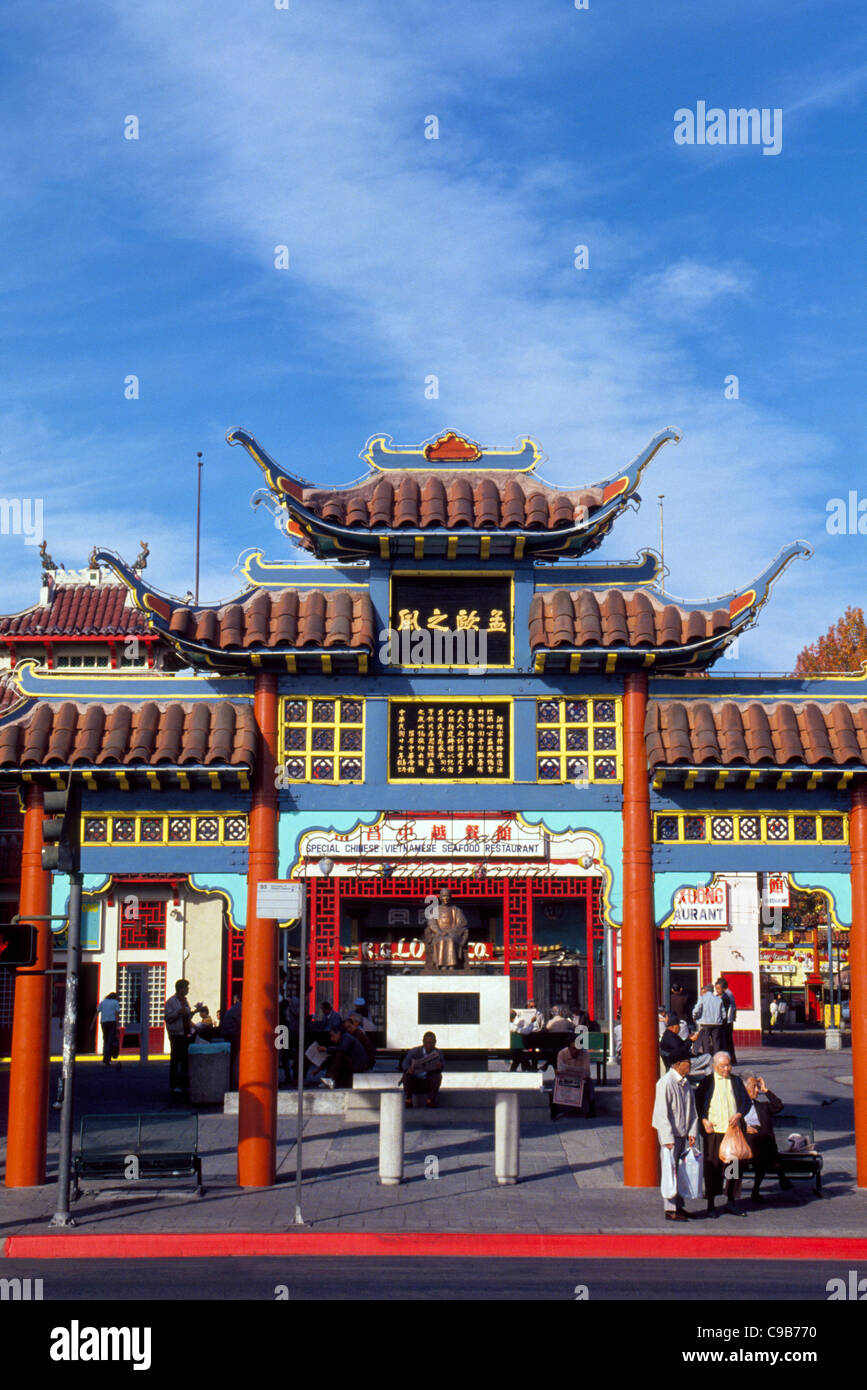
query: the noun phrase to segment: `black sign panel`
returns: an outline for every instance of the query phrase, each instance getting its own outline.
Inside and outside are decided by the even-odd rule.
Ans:
[[[401,635],[402,646],[408,649],[406,661],[401,654],[400,664],[444,666],[465,665],[510,666],[512,662],[512,579],[510,575],[480,575],[396,575],[392,577],[390,627]],[[424,633],[429,641],[412,640],[411,633]]]
[[[511,706],[510,701],[391,700],[389,707],[389,777],[393,780],[425,781],[474,780],[506,781],[510,780]]]
[[[480,995],[476,993],[419,993],[418,998],[418,1024],[423,1025],[478,1025],[480,1021]]]
[[[36,957],[36,927],[26,924],[4,925],[0,926],[0,967],[27,967],[34,964]]]

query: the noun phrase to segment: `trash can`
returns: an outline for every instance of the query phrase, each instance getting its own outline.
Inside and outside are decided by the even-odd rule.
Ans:
[[[230,1044],[226,1042],[197,1042],[188,1047],[190,1098],[191,1104],[209,1104],[222,1103],[226,1092],[230,1089]]]

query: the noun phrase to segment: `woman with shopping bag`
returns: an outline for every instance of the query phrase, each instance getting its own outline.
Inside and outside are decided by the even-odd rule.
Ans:
[[[681,1161],[695,1145],[698,1133],[698,1118],[694,1096],[688,1080],[690,1065],[688,1056],[672,1062],[670,1069],[657,1081],[652,1119],[652,1125],[656,1129],[660,1146],[661,1168],[661,1194],[663,1198],[665,1219],[672,1221],[686,1221],[690,1215],[684,1208],[684,1198],[679,1182],[679,1172]]]
[[[744,1217],[748,1214],[735,1205],[741,1190],[740,1166],[752,1156],[744,1130],[744,1115],[751,1106],[744,1085],[738,1076],[732,1074],[731,1059],[727,1052],[720,1051],[713,1056],[713,1073],[701,1081],[696,1091],[696,1103],[704,1134],[704,1182],[708,1216],[720,1215],[715,1209],[715,1197],[725,1189],[726,1202],[723,1211],[728,1214]]]

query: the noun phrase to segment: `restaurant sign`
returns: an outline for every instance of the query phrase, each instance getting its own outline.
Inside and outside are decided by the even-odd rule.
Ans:
[[[703,886],[679,888],[674,895],[674,913],[670,920],[671,927],[692,926],[724,927],[729,925],[728,896],[728,885],[724,882]]]

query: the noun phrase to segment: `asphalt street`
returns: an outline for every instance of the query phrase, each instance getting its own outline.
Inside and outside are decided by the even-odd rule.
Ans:
[[[674,1287],[679,1301],[828,1302],[828,1281],[842,1278],[848,1285],[850,1265],[844,1261],[611,1259],[411,1258],[292,1257],[288,1258],[239,1257],[123,1260],[3,1260],[0,1272],[5,1279],[42,1279],[42,1300],[86,1302],[117,1301],[346,1301],[517,1300],[550,1301],[643,1300],[671,1302]],[[867,1265],[854,1266],[859,1279],[867,1278]]]

